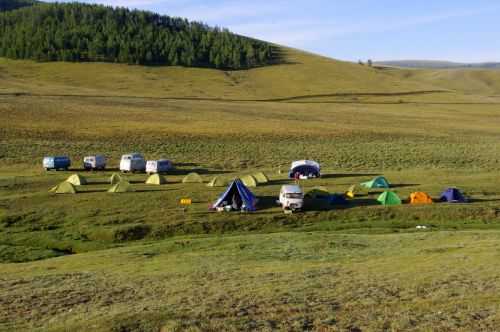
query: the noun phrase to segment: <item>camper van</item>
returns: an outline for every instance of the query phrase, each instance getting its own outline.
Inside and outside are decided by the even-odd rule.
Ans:
[[[106,158],[102,155],[95,155],[91,156],[88,156],[84,157],[83,162],[83,166],[85,170],[104,170],[106,166]]]
[[[148,160],[146,164],[146,173],[150,174],[157,173],[164,173],[172,169],[172,163],[168,160],[163,159],[159,160]]]
[[[281,187],[279,199],[279,203],[285,211],[295,211],[303,209],[304,201],[304,194],[301,187],[297,185],[285,185]]]
[[[48,171],[49,170],[68,170],[71,164],[70,158],[65,156],[48,156],[43,158],[43,168]]]
[[[130,153],[132,154],[127,154],[122,156],[121,158],[120,165],[120,171],[125,172],[144,172],[146,168],[146,162],[144,158],[141,154],[137,153]]]

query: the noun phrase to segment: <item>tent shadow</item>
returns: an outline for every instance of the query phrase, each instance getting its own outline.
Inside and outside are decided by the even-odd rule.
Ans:
[[[135,189],[134,192],[138,193],[153,192],[164,192],[171,191],[174,189],[168,188],[160,188],[163,186],[158,186],[154,187],[148,188]]]
[[[349,173],[345,173],[341,174],[323,174],[322,173],[321,178],[327,179],[336,178],[341,178],[360,177],[378,176],[381,174],[371,173],[353,173],[347,174]]]
[[[373,198],[364,198],[362,199],[354,199],[349,201],[348,200],[349,204],[343,206],[344,209],[354,208],[361,207],[377,206],[381,204],[375,199]]]
[[[390,188],[398,188],[413,187],[418,186],[421,184],[392,184],[391,183]]]
[[[77,188],[77,193],[80,194],[85,194],[100,193],[107,192],[109,188],[104,188],[106,189],[94,189],[86,190],[88,189],[82,190],[78,190]]]
[[[283,185],[290,184],[295,180],[291,179],[280,179],[278,180],[268,180],[270,181],[266,184],[269,185]]]
[[[471,198],[467,200],[468,203],[472,203],[489,202],[500,202],[500,198],[485,199],[475,198]]]
[[[231,171],[221,170],[212,170],[195,168],[193,169],[174,169],[167,172],[166,175],[178,175],[183,176],[181,175],[186,175],[193,172],[197,173],[201,175],[214,175],[231,173]]]

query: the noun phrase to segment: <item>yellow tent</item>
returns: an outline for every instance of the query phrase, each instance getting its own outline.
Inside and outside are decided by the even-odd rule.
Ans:
[[[182,182],[185,183],[203,183],[203,179],[201,177],[198,173],[192,172],[194,173],[190,173],[183,178]]]
[[[241,177],[240,181],[241,180],[245,186],[250,187],[255,187],[258,185],[258,181],[251,175],[246,175],[242,177]]]
[[[260,184],[268,183],[269,181],[268,177],[262,172],[258,172],[251,175],[253,175],[253,176],[257,181]]]
[[[121,180],[122,182],[122,178],[121,175],[117,173],[113,173],[110,178],[110,180],[109,178],[110,184],[114,185],[120,182]]]
[[[216,175],[207,185],[207,186],[212,187],[225,187],[227,185],[226,181],[224,181],[221,177],[217,176]]]
[[[62,182],[58,185],[52,188],[50,191],[51,192],[58,194],[76,194],[77,192],[75,187],[72,183],[64,181],[65,182]]]
[[[135,191],[133,187],[131,186],[129,182],[123,180],[111,187],[108,191],[110,193],[120,193],[133,192]]]
[[[73,174],[65,181],[76,186],[82,185],[86,185],[87,183],[86,179],[82,176],[78,174]]]
[[[147,180],[146,179],[146,184],[155,185],[162,185],[167,183],[167,181],[164,176],[163,176],[159,174],[154,174],[150,176],[149,176]]]

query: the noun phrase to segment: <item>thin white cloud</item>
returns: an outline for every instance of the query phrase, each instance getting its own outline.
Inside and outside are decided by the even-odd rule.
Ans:
[[[399,31],[408,28],[442,22],[448,20],[474,16],[500,9],[499,6],[487,8],[482,8],[474,10],[466,10],[436,14],[426,16],[408,17],[397,19],[373,20],[362,23],[350,24],[344,24],[340,22],[296,19],[288,19],[273,21],[266,21],[236,24],[229,24],[231,30],[240,34],[252,36],[274,42],[297,47],[306,47],[319,41],[350,36],[358,34],[377,33],[385,33]]]

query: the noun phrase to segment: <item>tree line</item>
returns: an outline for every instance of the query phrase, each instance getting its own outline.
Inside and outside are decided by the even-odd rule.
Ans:
[[[57,4],[39,3],[32,6],[0,13],[0,56],[15,59],[30,59],[40,61],[91,61],[110,62],[145,65],[173,65],[237,69],[249,68],[266,65],[276,61],[277,49],[268,43],[234,34],[225,29],[213,28],[204,24],[143,11],[77,3]]]

